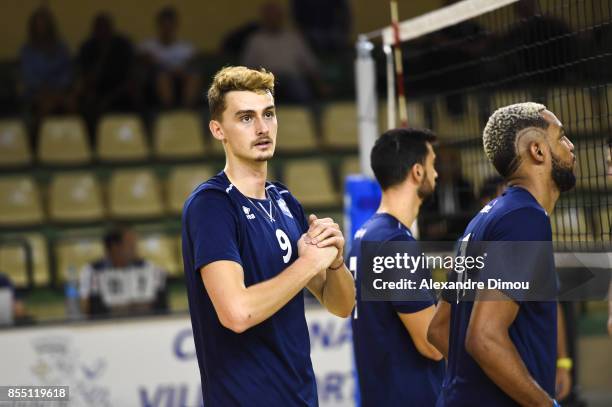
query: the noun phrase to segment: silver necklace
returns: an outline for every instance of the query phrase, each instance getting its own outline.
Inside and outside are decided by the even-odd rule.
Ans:
[[[273,209],[272,200],[269,196],[267,190],[265,191],[266,195],[266,199],[268,199],[269,203],[269,210],[265,210],[267,209],[260,203],[262,202],[257,202],[258,206],[254,204],[254,203],[248,196],[247,198],[256,209],[256,210],[263,211],[263,213],[267,216],[270,221],[271,222],[275,222],[275,220],[273,216]]]

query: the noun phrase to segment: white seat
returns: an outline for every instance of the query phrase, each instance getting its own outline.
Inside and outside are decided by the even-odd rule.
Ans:
[[[340,196],[334,187],[328,166],[325,161],[316,159],[290,161],[285,168],[285,174],[284,178],[290,191],[304,206],[327,206],[338,205],[340,202]]]
[[[283,152],[291,152],[312,150],[317,147],[317,143],[313,120],[310,111],[302,107],[286,106],[279,106],[277,112],[280,131],[277,136],[276,145],[277,150]]]
[[[27,165],[31,163],[31,153],[26,130],[22,120],[0,120],[0,166],[5,167]]]

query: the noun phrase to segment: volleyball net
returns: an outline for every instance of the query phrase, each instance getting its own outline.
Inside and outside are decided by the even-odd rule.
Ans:
[[[431,128],[438,136],[438,186],[434,198],[422,208],[419,227],[422,240],[452,240],[458,237],[472,217],[495,192],[497,183],[495,170],[484,155],[481,134],[489,115],[499,107],[518,102],[531,101],[545,104],[562,122],[568,136],[575,146],[577,184],[575,189],[562,195],[551,218],[554,240],[561,242],[584,243],[589,247],[600,243],[607,246],[612,239],[612,164],[611,160],[612,122],[612,4],[603,0],[488,0],[464,0],[416,18],[398,22],[396,31],[391,26],[360,36],[356,66],[362,168],[367,174],[369,165],[367,156],[375,139],[382,130],[400,125],[401,109],[405,109],[408,126]],[[396,45],[401,51],[402,75],[396,75],[397,55],[393,52]]]

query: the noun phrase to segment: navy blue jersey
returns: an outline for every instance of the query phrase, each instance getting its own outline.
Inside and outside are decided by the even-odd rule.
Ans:
[[[361,255],[361,242],[414,241],[409,229],[391,215],[380,213],[373,216],[356,232],[351,249],[349,260],[352,269],[356,266],[356,278],[357,300],[352,321],[354,349],[362,406],[433,406],[441,387],[444,371],[444,361],[436,362],[421,355],[416,348],[406,328],[397,313],[415,313],[436,303],[432,294],[430,301],[361,301],[361,282],[363,278],[363,271],[359,269],[359,259]]]
[[[317,391],[310,355],[310,342],[304,311],[304,300],[301,292],[268,319],[240,334],[234,332],[222,326],[204,286],[199,269],[213,261],[228,260],[241,264],[244,271],[244,282],[247,287],[274,278],[298,258],[297,242],[308,226],[302,207],[283,185],[276,183],[266,183],[267,200],[259,200],[246,197],[231,184],[223,171],[197,188],[186,201],[183,212],[182,247],[192,325],[201,377],[204,401],[206,406],[317,406]]]
[[[489,378],[465,349],[466,334],[473,305],[471,301],[451,301],[451,311],[448,366],[438,406],[513,406],[518,405],[496,385]],[[552,240],[552,234],[549,217],[546,212],[526,189],[511,186],[503,195],[487,204],[468,226],[461,240],[474,241],[533,241],[548,242]],[[529,372],[536,381],[550,396],[554,398],[555,389],[557,325],[556,302],[518,302],[519,311],[509,330],[509,335]],[[557,281],[551,244],[549,265],[553,265],[550,270],[538,271],[547,274],[550,281]]]

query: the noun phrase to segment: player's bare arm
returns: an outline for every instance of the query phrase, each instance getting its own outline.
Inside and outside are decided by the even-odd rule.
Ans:
[[[350,272],[344,264],[343,253],[345,241],[339,225],[330,218],[319,219],[314,215],[309,215],[309,229],[305,236],[305,243],[321,248],[332,247],[337,248],[337,255],[327,268],[314,276],[307,286],[309,290],[327,310],[337,316],[345,318],[349,316],[354,306],[355,300],[355,286],[353,278]]]
[[[305,244],[303,236],[298,243],[299,253],[298,259],[274,278],[246,287],[244,281],[244,274],[241,264],[231,261],[217,261],[204,266],[200,271],[204,285],[210,297],[218,317],[223,326],[237,333],[241,333],[269,318],[292,299],[317,274],[324,270],[337,257],[337,249],[333,247],[319,248],[315,246]]]
[[[508,330],[518,314],[519,305],[500,292],[495,290],[486,291],[487,300],[482,300],[483,293],[479,293],[480,299],[474,302],[466,337],[466,350],[473,357],[490,379],[515,401],[522,406],[551,406],[553,401],[532,377],[524,364],[509,335]]]
[[[559,302],[557,305],[557,355],[558,361],[555,384],[556,391],[555,396],[557,400],[562,401],[569,395],[572,386],[571,367],[562,362],[568,362],[571,364],[567,350],[565,317],[561,306]]]
[[[451,307],[449,303],[441,299],[437,306],[433,317],[429,325],[427,336],[428,341],[440,352],[441,352],[445,359],[448,359],[449,336],[450,328],[450,319]]]
[[[418,352],[425,357],[437,361],[441,360],[443,356],[433,344],[427,338],[428,327],[435,313],[435,305],[432,305],[415,313],[398,313],[398,315],[411,337]]]

